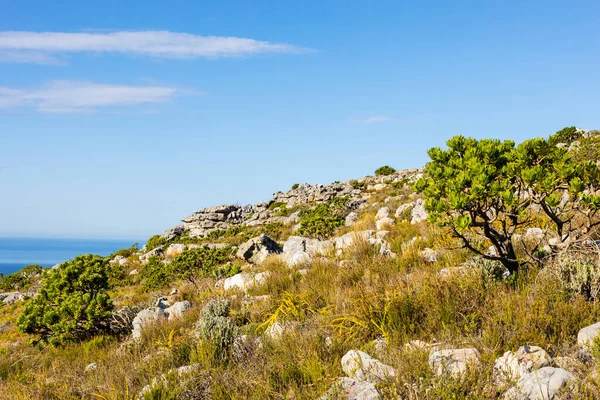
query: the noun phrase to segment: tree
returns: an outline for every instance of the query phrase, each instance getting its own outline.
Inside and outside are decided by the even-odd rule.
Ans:
[[[109,322],[113,305],[107,291],[109,285],[106,270],[109,264],[103,257],[92,255],[80,255],[51,271],[43,283],[38,295],[26,303],[24,311],[17,320],[17,326],[22,332],[38,336],[36,341],[57,345],[84,340],[104,331],[108,331]]]
[[[396,170],[395,169],[391,167],[386,165],[376,169],[375,174],[377,176],[385,176],[390,175],[396,172]]]
[[[566,148],[555,147],[557,138],[553,136],[547,139],[533,139],[516,146],[514,142],[489,139],[479,140],[457,136],[447,142],[448,149],[433,148],[428,153],[431,159],[426,168],[426,177],[419,180],[415,188],[426,196],[425,207],[430,214],[430,220],[449,229],[467,248],[488,259],[500,261],[513,274],[519,270],[521,263],[517,256],[515,235],[532,226],[539,212],[548,217],[563,248],[589,233],[598,223],[595,218],[600,207],[600,197],[594,194],[600,182],[598,169],[593,162],[575,162]],[[491,254],[481,247],[486,238],[495,249],[495,254]]]

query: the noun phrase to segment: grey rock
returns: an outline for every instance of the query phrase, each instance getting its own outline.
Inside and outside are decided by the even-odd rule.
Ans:
[[[358,213],[357,213],[353,211],[348,214],[345,219],[345,226],[351,226],[355,224],[358,219]]]
[[[327,394],[321,397],[321,400],[336,400],[340,399],[349,400],[379,400],[381,397],[374,384],[370,382],[363,381],[363,382],[350,378],[344,377],[339,379],[330,389]]]
[[[349,350],[342,358],[341,362],[343,371],[351,378],[353,378],[359,381],[367,381],[375,384],[386,380],[395,376],[396,372],[392,367],[382,363],[368,354],[359,350]]]
[[[6,293],[0,293],[0,302],[3,302],[8,305],[11,305],[18,301],[20,301],[24,299],[24,294],[20,292],[8,292]]]
[[[560,368],[544,367],[529,374],[519,380],[515,387],[506,392],[504,396],[504,400],[554,400],[559,391],[574,380],[574,376],[565,370]]]
[[[438,253],[435,251],[429,248],[425,248],[422,252],[421,250],[421,256],[425,262],[429,263],[433,263],[437,262],[438,257]]]
[[[273,240],[263,233],[262,235],[251,239],[239,247],[239,248],[236,254],[238,258],[240,258],[255,264],[261,264],[269,255],[282,253],[281,247]]]
[[[94,362],[89,364],[85,367],[84,372],[89,372],[97,369],[98,368],[98,364]]]
[[[141,338],[143,328],[148,325],[162,322],[167,320],[168,316],[163,309],[157,307],[153,307],[142,310],[138,313],[132,322],[133,329],[132,334],[132,339],[137,339]]]
[[[241,273],[237,274],[224,280],[223,287],[225,290],[238,289],[246,290],[256,285],[264,283],[269,275],[268,271],[259,274]]]
[[[191,309],[191,303],[188,301],[184,301],[180,302],[175,302],[173,305],[163,310],[168,316],[168,320],[173,320],[177,319],[182,318],[185,313]]]
[[[184,225],[179,225],[164,231],[161,235],[161,237],[169,241],[173,240],[179,237],[184,233],[185,229]]]
[[[522,346],[515,352],[508,351],[500,358],[496,359],[494,366],[494,380],[499,383],[503,383],[507,380],[511,380],[515,381],[520,379],[537,369],[549,366],[552,360],[545,350],[537,346]]]
[[[589,352],[594,341],[598,337],[600,333],[600,322],[583,328],[578,332],[577,341],[578,339],[578,344],[583,351]]]
[[[442,375],[447,373],[455,377],[459,377],[466,372],[470,364],[473,368],[480,364],[479,357],[479,352],[473,348],[464,348],[462,349],[451,349],[439,350],[431,352],[429,358],[429,364],[433,371],[438,375]]]
[[[428,216],[428,214],[424,206],[425,203],[423,199],[419,199],[415,201],[415,204],[411,212],[411,224],[416,224],[426,220]]]

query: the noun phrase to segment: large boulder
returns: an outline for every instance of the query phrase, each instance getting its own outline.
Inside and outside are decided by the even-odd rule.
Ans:
[[[140,339],[142,335],[143,328],[149,325],[162,322],[168,319],[168,315],[162,308],[158,307],[152,307],[143,310],[138,313],[132,322],[133,329],[132,334],[132,339]]]
[[[368,354],[358,350],[349,350],[342,358],[341,362],[343,371],[351,378],[355,379],[358,381],[366,381],[376,384],[395,376],[396,372],[392,367],[382,363]]]
[[[327,394],[323,396],[320,400],[338,400],[342,399],[347,400],[379,400],[381,397],[374,384],[370,382],[356,380],[351,378],[343,377],[338,380],[330,389]]]
[[[504,400],[553,400],[561,389],[568,385],[575,378],[572,374],[565,370],[560,368],[544,367],[529,374],[520,379],[516,385],[504,394]]]
[[[261,234],[260,236],[250,239],[239,247],[236,256],[254,264],[261,264],[269,255],[282,253],[281,247],[272,239],[265,234]]]
[[[552,360],[545,350],[537,346],[521,346],[516,352],[508,351],[501,357],[496,360],[494,366],[494,380],[501,383],[507,380],[517,381],[533,371],[550,365]]]
[[[423,199],[419,199],[415,201],[415,202],[411,212],[411,224],[416,224],[426,220],[428,216],[428,214],[424,207],[425,203]]]
[[[264,283],[269,274],[268,272],[264,272],[258,274],[244,273],[240,273],[228,278],[223,281],[223,287],[225,290],[238,289],[246,290],[256,285]]]
[[[165,256],[170,258],[175,257],[181,254],[185,251],[186,247],[184,244],[172,244],[166,249],[165,254]]]
[[[589,352],[593,344],[595,339],[599,336],[600,332],[600,322],[583,328],[578,332],[578,344],[584,351]]]
[[[169,241],[173,240],[179,237],[184,233],[185,229],[184,225],[178,225],[163,232],[161,236],[163,238]]]
[[[303,264],[311,261],[314,256],[325,254],[333,248],[333,245],[331,241],[321,241],[317,239],[314,239],[297,236],[290,236],[284,244],[281,256],[285,263],[289,266],[293,266]]]
[[[478,350],[473,348],[465,348],[461,349],[451,349],[439,350],[431,352],[429,358],[429,364],[433,371],[438,375],[449,374],[455,377],[459,377],[465,373],[469,367],[476,367],[480,365],[479,354]]]
[[[173,305],[163,310],[168,316],[168,321],[181,318],[191,307],[191,303],[188,301],[184,301],[180,302],[175,302]]]

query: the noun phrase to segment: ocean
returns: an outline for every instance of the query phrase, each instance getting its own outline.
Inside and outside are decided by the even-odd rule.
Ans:
[[[36,264],[46,267],[50,267],[62,262],[66,261],[80,254],[94,254],[106,256],[120,249],[129,247],[136,241],[132,240],[99,240],[77,239],[37,238],[0,238],[0,273],[6,275],[17,271],[30,264]]]

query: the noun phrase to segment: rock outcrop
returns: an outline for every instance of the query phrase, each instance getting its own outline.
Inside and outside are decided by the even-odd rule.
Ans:
[[[367,353],[357,350],[350,350],[343,356],[341,361],[343,370],[348,377],[355,379],[358,381],[366,381],[376,384],[386,380],[395,376],[396,372],[392,367],[387,365],[372,357]]]
[[[527,375],[518,381],[515,387],[506,392],[504,396],[504,400],[551,400],[555,399],[560,390],[574,380],[574,376],[565,370],[560,368],[544,367]]]
[[[272,239],[264,234],[251,239],[239,247],[236,256],[239,258],[255,264],[261,264],[269,255],[282,253],[281,247]]]

